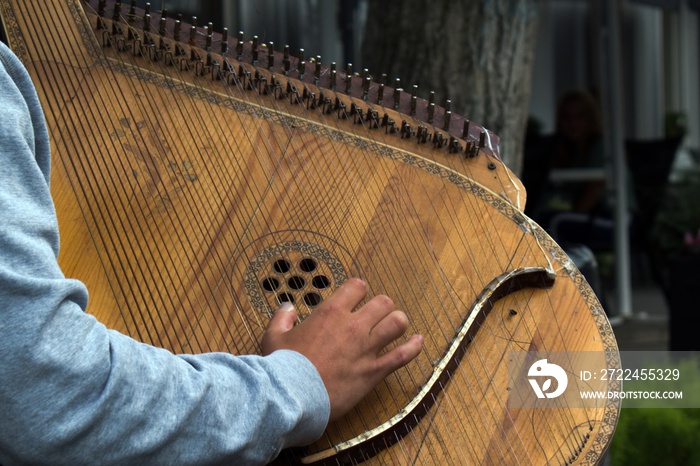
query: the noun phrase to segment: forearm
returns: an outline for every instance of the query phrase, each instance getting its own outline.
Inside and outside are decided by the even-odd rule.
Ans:
[[[0,376],[5,382],[0,390],[4,408],[0,413],[0,463],[5,464],[122,464],[260,464],[274,458],[282,447],[307,443],[318,437],[325,426],[328,416],[327,397],[317,372],[303,356],[289,351],[278,352],[266,357],[236,357],[221,353],[192,356],[175,356],[164,350],[143,345],[103,327],[89,318],[65,328],[56,322],[65,318],[55,315],[49,332],[46,328],[33,338],[25,332],[15,332],[15,338],[5,338],[0,347],[4,362]],[[59,314],[71,314],[80,310],[60,310]]]

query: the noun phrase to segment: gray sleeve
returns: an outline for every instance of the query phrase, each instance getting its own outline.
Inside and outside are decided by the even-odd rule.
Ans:
[[[0,44],[0,261],[0,464],[8,466],[15,464],[259,464],[273,459],[282,448],[311,442],[321,435],[329,417],[329,399],[317,370],[302,354],[281,350],[269,356],[235,356],[225,353],[180,356],[139,342],[105,327],[84,311],[88,293],[82,283],[65,278],[57,265],[58,229],[48,181],[50,161],[48,136],[36,93],[24,68],[4,45]]]

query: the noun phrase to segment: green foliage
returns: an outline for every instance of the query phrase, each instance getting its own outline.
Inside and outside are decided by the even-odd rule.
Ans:
[[[681,137],[685,135],[687,131],[687,118],[684,112],[675,111],[677,112],[668,112],[665,116],[665,133],[667,138],[677,138]]]
[[[666,259],[691,255],[700,255],[700,170],[693,170],[686,173],[682,179],[670,186],[665,207],[660,210],[652,234],[652,239],[657,250]]]
[[[610,450],[612,466],[643,466],[647,465],[662,466],[691,466],[700,465],[700,409],[679,409],[645,408],[643,409],[623,409],[618,423],[618,427]]]
[[[651,407],[664,405],[663,400],[647,400],[641,405],[650,407],[640,408],[623,408],[620,417],[616,433],[611,446],[610,453],[612,466],[700,466],[700,409],[692,408],[667,408]],[[642,380],[624,383],[624,389],[645,391],[664,390],[682,391],[684,406],[700,406],[700,364],[697,358],[691,357],[683,360],[673,359],[658,363],[648,362],[643,367],[677,368],[680,373],[679,382],[673,386],[665,386],[660,381]]]

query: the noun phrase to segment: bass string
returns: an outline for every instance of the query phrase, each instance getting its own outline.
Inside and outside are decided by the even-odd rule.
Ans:
[[[219,176],[219,185],[224,186],[228,183],[231,181],[221,179],[220,173],[225,173],[225,169],[220,171],[216,170],[213,172]],[[229,287],[229,291],[230,295],[236,299],[234,301],[237,308],[241,313],[243,307],[234,295],[235,295]],[[201,123],[200,121],[200,126],[204,128],[208,128],[212,125],[207,125],[205,121],[203,120],[203,116],[196,112],[195,111],[195,116],[200,117]],[[223,205],[227,204],[223,200],[220,193],[216,192],[217,195],[219,200],[216,204]],[[238,152],[242,153],[244,151],[239,148],[233,148],[229,146],[228,150],[232,152]],[[179,104],[179,99],[171,99],[167,104],[171,105],[175,104]],[[238,237],[235,242],[237,248],[243,243],[242,238]],[[198,140],[196,139],[202,135],[195,135],[190,132],[190,140]],[[241,174],[245,172],[245,167],[240,167],[239,165],[239,169],[235,172],[236,174],[241,173]],[[235,254],[235,250],[236,249],[232,250],[228,249],[228,255],[232,258]],[[213,163],[218,163],[220,160],[215,157],[211,157],[208,159],[215,162]],[[248,331],[250,339],[256,340],[250,329]],[[220,259],[220,264],[221,270],[224,270],[225,266],[222,259]],[[268,187],[263,187],[262,189],[258,188],[259,193],[269,189],[269,185]],[[257,315],[254,317],[258,317],[258,327],[264,326]],[[234,159],[237,163],[241,157],[233,157],[233,161]],[[208,174],[211,179],[216,178],[210,173]],[[218,256],[220,255],[216,250],[214,255]],[[216,120],[212,115],[211,121]],[[254,142],[249,141],[250,145],[252,146]],[[214,140],[210,133],[210,140]],[[195,100],[190,97],[191,103]],[[208,165],[205,163],[202,164],[206,167]],[[189,130],[189,126],[187,127],[185,131]],[[247,200],[249,199],[244,197],[243,200]],[[162,74],[167,75],[167,71]],[[181,125],[180,121],[177,122]],[[219,319],[213,319],[218,321]],[[228,203],[231,204],[230,200]],[[157,110],[156,108],[152,110]],[[257,195],[260,196],[260,194]],[[244,321],[246,320],[242,319]]]
[[[189,307],[201,306],[191,302],[191,296],[194,295],[194,299],[199,299],[198,293],[187,293],[189,287],[185,280],[178,272],[179,270],[196,269],[197,265],[190,260],[189,263],[184,263],[182,257],[178,258],[167,252],[163,253],[163,248],[154,246],[158,244],[167,244],[167,234],[172,235],[174,233],[180,237],[182,231],[179,227],[181,223],[180,219],[172,217],[171,211],[167,210],[166,215],[162,217],[167,219],[172,227],[168,232],[163,232],[163,228],[145,228],[152,240],[148,242],[150,247],[148,252],[157,260],[152,263],[149,260],[146,266],[149,268],[145,273],[154,276],[160,276],[167,285],[167,278],[171,280],[172,289],[179,292],[172,294],[176,296],[179,295],[182,299],[190,301]],[[142,198],[145,205],[148,210],[141,215],[148,219],[153,213],[148,199],[151,198],[153,193],[147,193],[142,186],[138,183],[136,189],[133,186],[131,179],[127,178],[131,191],[135,193],[141,192]],[[115,86],[115,80],[109,80],[109,87],[112,91],[116,101],[121,102],[125,101],[123,90]],[[121,165],[118,169],[126,173],[130,167],[125,166],[125,162],[127,154],[122,150],[116,149],[115,153],[121,153],[125,156],[119,157],[111,157],[112,160],[116,159]],[[131,117],[132,121],[137,122],[139,121],[138,109],[129,108],[125,113]],[[136,144],[143,144],[144,148],[148,146],[149,142],[140,132]],[[157,196],[166,196],[168,193],[162,193],[160,183],[155,183],[157,191]],[[175,319],[180,320],[179,324],[181,329],[185,328],[179,313],[175,313]],[[172,309],[176,309],[177,305],[171,298],[170,303],[164,302]],[[180,240],[179,243],[193,248],[193,246],[184,241]],[[151,293],[151,298],[156,306],[159,304],[159,299],[154,299]],[[166,331],[156,333],[155,337],[160,338],[162,333],[170,334]],[[186,342],[181,344],[180,348],[185,348],[190,345]],[[157,128],[151,128],[151,134],[157,134]],[[161,154],[167,152],[162,146],[159,150]],[[107,100],[103,100],[103,108],[107,108]],[[162,269],[166,269],[169,273],[163,274]],[[103,94],[99,93],[99,98],[104,99]],[[98,87],[98,83],[94,82],[96,90]],[[159,319],[162,319],[160,313],[157,313]],[[149,152],[145,157],[152,157]],[[129,222],[139,224],[144,222]],[[148,317],[153,315],[149,312]],[[156,288],[155,292],[160,293]],[[138,227],[143,230],[143,226]],[[167,326],[163,328],[167,331]],[[143,306],[147,309],[149,306]],[[164,300],[160,300],[162,304]],[[197,209],[190,209],[194,211]]]
[[[175,266],[172,268],[178,269],[177,265],[176,264],[172,264]],[[146,145],[147,141],[141,141],[145,143]],[[186,268],[184,267],[178,267],[184,269]],[[155,274],[158,272],[151,272]],[[190,264],[190,267],[192,267],[192,264]],[[205,346],[203,345],[199,345],[203,347]],[[182,286],[183,289],[186,287]],[[132,116],[133,117],[134,117],[133,113]],[[174,305],[171,307],[175,307]],[[136,120],[136,118],[133,119]],[[121,158],[120,160],[122,160]],[[156,255],[155,257],[157,257]]]
[[[188,214],[196,218],[194,222],[190,218],[178,219],[181,224],[174,227],[179,230],[184,230],[183,225],[195,223],[198,227],[200,244],[207,242],[211,245],[215,244],[216,240],[212,231],[204,226],[212,224],[211,219],[216,217],[215,207],[230,204],[231,193],[227,191],[222,192],[214,186],[209,186],[205,183],[201,183],[198,187],[200,191],[207,191],[206,197],[216,201],[210,204],[204,203],[202,209],[189,190],[183,190],[181,196],[186,202]],[[196,124],[184,125],[181,120],[168,114],[168,126],[175,130],[171,132],[175,138],[171,143],[185,150],[174,151],[176,158],[181,152],[189,153],[191,157],[202,154],[202,148],[194,146],[194,141],[198,140],[199,135],[193,134],[191,127]],[[186,113],[178,99],[170,99],[166,100],[160,90],[154,92],[143,84],[146,80],[141,71],[137,71],[139,83],[142,89],[133,91],[134,93],[149,92],[151,96],[143,105],[143,115],[159,114],[159,106],[180,107],[180,113]],[[214,180],[220,185],[231,181],[221,178],[226,169],[219,164],[220,160],[215,158],[210,158],[207,163],[200,163],[202,172],[206,173],[206,178]],[[219,308],[219,314],[225,318],[225,311],[219,307],[218,303],[214,296],[215,292],[210,284],[208,292],[212,297],[206,301]],[[226,264],[220,254],[210,254],[220,270],[224,270]],[[222,242],[224,248],[228,254],[233,254],[228,243]],[[249,339],[254,337],[252,330],[247,328]],[[198,126],[207,127],[203,119]],[[131,65],[136,69],[138,64],[132,60]],[[216,322],[225,322],[225,319],[212,319]],[[219,333],[226,333],[219,324]],[[234,344],[236,340],[230,333],[230,339]],[[202,118],[201,115],[195,114],[195,118]],[[242,309],[239,303],[236,308]],[[245,348],[238,348],[239,352]]]
[[[96,193],[95,188],[89,181],[90,176],[95,176],[94,170],[85,164],[79,155],[90,153],[81,140],[76,141],[69,132],[70,126],[65,132],[60,130],[60,122],[57,121],[51,134],[62,135],[61,139],[70,150],[72,144],[72,157],[61,157],[63,163],[69,173],[72,171],[77,174],[81,172],[88,174],[88,180],[85,184],[82,177],[78,176],[70,180],[76,192],[80,191],[86,199],[95,198],[102,207],[102,212],[95,212],[96,207],[89,202],[87,206],[83,206],[83,215],[89,216],[95,224],[99,223],[100,216],[106,213],[113,227],[119,224],[112,218],[112,211],[106,198],[102,193]],[[62,84],[64,88],[68,89],[83,82],[85,77],[79,74],[79,68],[70,66],[70,60],[66,60],[58,56],[54,59],[54,55],[48,54],[44,48],[43,44],[62,43],[60,39],[54,37],[54,43],[50,40],[40,40],[36,50],[44,53],[44,59],[39,61],[46,75],[52,77],[51,82]],[[61,97],[57,93],[57,85],[42,86],[47,97],[53,95],[53,99],[49,98],[47,104],[51,108],[53,115],[65,115],[62,108],[54,107],[54,102],[62,102]],[[96,244],[102,244],[106,250],[110,244],[115,249],[125,249],[119,238],[113,238],[111,228],[107,228],[107,238],[101,236],[98,241],[92,232]],[[66,73],[53,74],[51,66],[47,69],[46,64],[55,62],[67,64]],[[65,120],[74,123],[74,128],[85,132],[84,120],[78,119],[77,124],[74,119]],[[137,283],[132,292],[143,297],[146,293]],[[33,16],[46,22],[45,11],[41,9]],[[136,274],[130,262],[127,268],[123,268],[121,272]],[[87,113],[93,121],[99,121],[89,107]],[[111,286],[120,288],[119,292],[126,293],[119,283],[109,282]],[[66,79],[66,74],[75,72],[74,79]],[[102,260],[110,261],[112,266],[116,268],[115,264],[108,258],[101,256]],[[52,53],[59,53],[64,49],[57,47]],[[148,335],[139,332],[140,337],[144,338]],[[24,17],[28,24],[32,22],[29,18]],[[58,30],[49,28],[49,31],[53,32]],[[136,317],[132,315],[133,320],[137,321]],[[27,39],[31,40],[39,35]]]
[[[40,95],[45,95],[47,101],[43,102],[44,111],[50,114],[58,114],[63,108],[56,109],[56,103],[62,100],[56,96],[56,86],[46,85],[43,79],[36,80],[37,89]],[[61,73],[57,75],[52,73],[53,69],[51,68],[47,71],[45,64],[50,62],[50,59],[40,55],[43,51],[43,47],[36,47],[39,54],[35,55],[36,63],[34,67],[38,75],[44,74],[51,77],[50,81],[61,82],[64,77]],[[49,122],[49,129],[53,143],[57,140],[62,141],[67,145],[74,141],[70,138],[65,137],[65,134],[59,131],[60,126],[57,120],[53,125]],[[79,189],[83,191],[83,195],[87,197],[84,186],[80,183],[81,177],[69,178],[72,189],[77,193]],[[69,165],[65,160],[61,159],[67,172],[79,170],[75,167],[73,158],[69,160],[74,166]],[[28,18],[22,18],[22,14],[27,11],[18,7],[17,14],[20,20],[28,21]],[[33,34],[27,34],[27,41],[32,43],[34,38]],[[40,46],[48,41],[39,41]],[[90,214],[94,217],[94,211],[90,210]],[[83,216],[87,216],[87,213],[83,212]],[[59,134],[64,138],[57,137]],[[89,205],[86,207],[90,208],[93,206]],[[60,63],[62,60],[55,60]],[[33,15],[27,15],[33,18]]]
[[[179,131],[176,131],[176,134],[188,134],[189,126],[185,125],[186,127],[182,129],[182,125],[179,120],[173,123],[172,127],[179,126]],[[158,109],[153,106],[154,99],[149,100],[151,104],[150,114],[156,114]],[[216,203],[223,206],[225,202],[221,202],[222,200],[219,192],[214,192],[215,195],[212,197],[217,197],[218,194],[219,202]],[[201,230],[203,237],[209,236],[207,229]],[[179,100],[175,99],[167,103],[170,105],[177,104]],[[189,211],[196,212],[200,211],[195,207],[191,206]],[[191,132],[189,140],[196,140],[197,138]],[[201,222],[197,222],[200,227],[208,223],[204,221],[199,221]],[[252,339],[254,336],[250,330],[248,330],[249,335]],[[138,70],[137,63],[133,63],[132,59],[132,65]],[[147,109],[142,111],[145,114],[149,114],[149,110]],[[141,90],[146,93],[146,91],[150,92],[152,91],[145,88]],[[202,122],[199,126],[206,127],[208,126]],[[208,165],[203,163],[204,168],[208,170]],[[209,175],[212,179],[217,177],[212,176],[210,170]],[[139,90],[135,90],[133,94],[138,94]],[[243,307],[239,304],[237,307],[240,309]],[[224,184],[222,180],[220,180],[220,184]],[[221,319],[214,319],[218,321],[221,321]],[[247,348],[249,353],[251,348]],[[226,314],[221,313],[222,317]],[[203,346],[204,350],[208,347]],[[141,79],[140,81],[145,81],[145,79]],[[192,149],[196,151],[196,147]],[[215,170],[215,173],[219,173],[219,172]],[[236,341],[232,337],[231,340]],[[201,115],[196,114],[197,117]],[[221,267],[223,271],[223,264]],[[184,141],[178,141],[181,143]],[[216,161],[218,159],[213,159]],[[242,170],[239,171],[242,172]]]
[[[181,289],[184,290],[188,288],[185,284],[181,285]],[[194,264],[190,263],[189,266],[190,268],[194,268]],[[148,144],[148,141],[144,141],[146,140],[140,142],[144,143],[144,145]],[[132,119],[136,120],[135,115],[134,116],[132,112]],[[191,209],[192,211],[196,211],[198,209]],[[156,131],[154,128],[153,132],[155,135],[155,131]],[[201,225],[201,222],[198,222],[198,225]],[[180,230],[176,228],[175,231],[179,231]],[[181,267],[179,268],[185,269],[184,265],[183,267]],[[173,267],[176,269],[178,269],[178,267]],[[157,273],[155,272],[151,271],[151,273]],[[200,344],[201,347],[205,346]],[[164,150],[161,152],[165,152]],[[172,264],[175,265],[177,264]],[[183,265],[185,264],[180,264]]]

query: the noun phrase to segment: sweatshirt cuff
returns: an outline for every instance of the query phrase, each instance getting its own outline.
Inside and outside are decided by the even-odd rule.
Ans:
[[[288,395],[300,408],[299,419],[297,424],[298,428],[292,430],[285,440],[283,448],[306,445],[320,438],[327,426],[330,414],[330,403],[327,391],[318,370],[307,358],[300,353],[290,350],[278,350],[267,356],[268,362],[278,368],[277,376],[284,387],[288,389]]]

